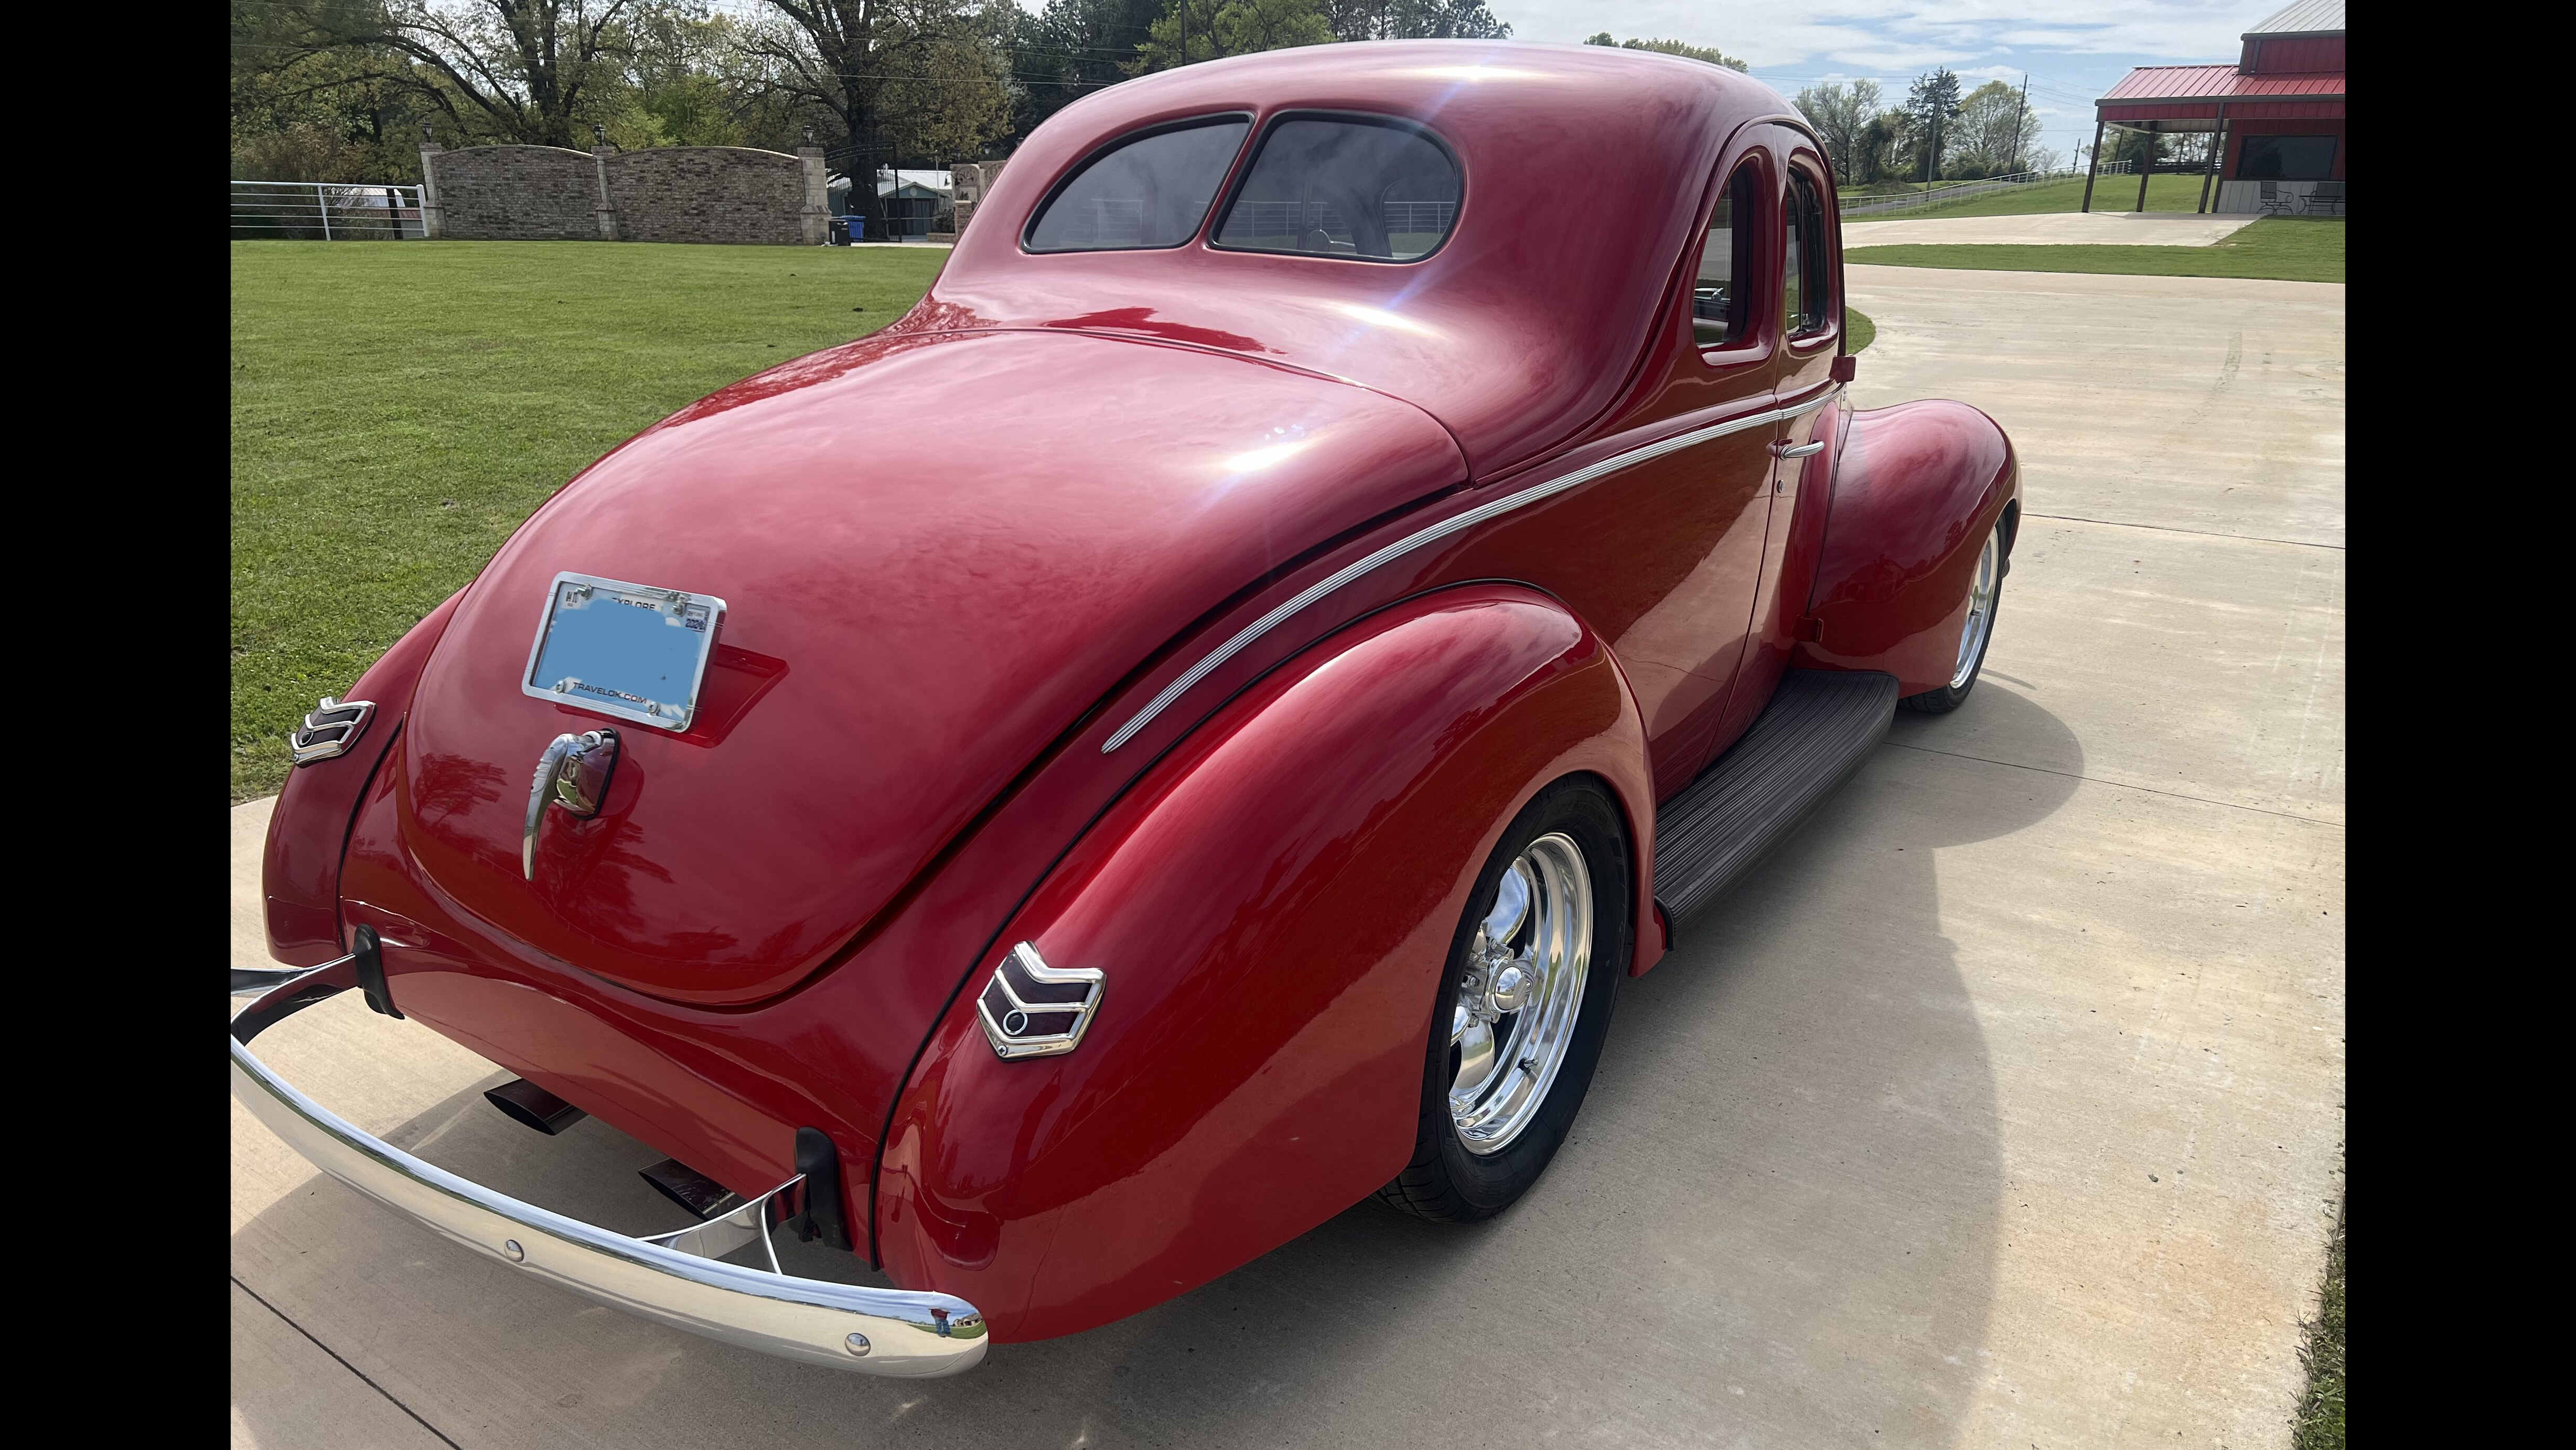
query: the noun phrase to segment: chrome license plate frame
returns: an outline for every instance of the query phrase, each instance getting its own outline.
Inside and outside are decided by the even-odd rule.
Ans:
[[[520,684],[524,694],[670,732],[685,733],[696,714],[704,677],[727,607],[722,597],[565,571],[554,575]]]

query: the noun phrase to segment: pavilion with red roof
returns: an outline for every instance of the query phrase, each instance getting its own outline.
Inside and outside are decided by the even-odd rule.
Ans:
[[[2346,34],[2344,0],[2296,0],[2243,34],[2243,50],[2237,63],[2134,68],[2097,102],[2097,128],[2082,210],[2090,211],[2103,131],[2113,127],[2157,133],[2211,133],[2219,139],[2203,169],[2199,212],[2342,215],[2345,177]],[[2140,168],[2137,210],[2144,210],[2149,163]]]

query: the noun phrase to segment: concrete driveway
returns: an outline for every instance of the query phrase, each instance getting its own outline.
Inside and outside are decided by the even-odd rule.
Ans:
[[[1066,1341],[1000,1346],[969,1376],[927,1384],[866,1380],[769,1360],[631,1320],[452,1247],[318,1175],[233,1108],[233,1443],[274,1447],[920,1445],[1380,1446],[1416,1440],[1669,1446],[2281,1446],[2338,1183],[2343,1120],[2344,294],[2340,285],[1854,268],[1851,285],[1882,329],[1855,386],[1864,404],[1946,393],[1987,407],[2018,441],[2029,506],[1981,688],[1950,717],[1905,717],[1863,771],[1695,937],[1625,993],[1606,1059],[1571,1142],[1530,1197],[1495,1224],[1439,1229],[1365,1203],[1228,1277],[1138,1317]],[[633,1232],[677,1226],[632,1170],[661,1155],[591,1120],[552,1140],[506,1122],[478,1098],[501,1074],[423,1029],[370,1016],[352,993],[265,1034],[269,1061],[359,1125],[519,1196]],[[257,803],[234,810],[235,957],[256,961]],[[805,1252],[793,1269],[849,1273],[849,1259]]]
[[[2258,218],[2251,215],[2212,216],[2183,213],[2124,213],[2099,211],[2021,215],[1851,221],[1842,228],[1846,248],[1893,244],[2132,245],[2205,246],[2225,238]]]

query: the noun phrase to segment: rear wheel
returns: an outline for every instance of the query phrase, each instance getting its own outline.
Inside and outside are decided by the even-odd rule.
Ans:
[[[1379,1195],[1388,1203],[1425,1218],[1460,1223],[1492,1217],[1521,1196],[1550,1162],[1589,1088],[1629,956],[1633,893],[1623,818],[1605,786],[1591,776],[1553,782],[1522,811],[1485,865],[1455,939],[1435,1004],[1413,1160]]]
[[[1976,683],[1990,641],[2000,593],[2006,539],[2004,522],[1999,520],[1982,547],[1972,578],[1968,614],[1962,628],[1953,674],[1946,686],[1903,698],[1898,702],[1905,708],[1924,713],[1947,713],[1962,704]]]

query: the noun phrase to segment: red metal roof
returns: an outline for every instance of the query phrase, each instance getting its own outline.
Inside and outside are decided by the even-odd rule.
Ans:
[[[2242,75],[2233,64],[2206,65],[2141,67],[2132,70],[2097,102],[2175,99],[2332,96],[2341,98],[2346,93],[2345,72],[2322,72]]]

